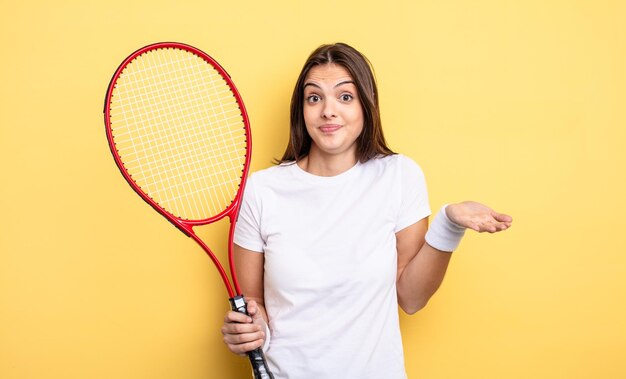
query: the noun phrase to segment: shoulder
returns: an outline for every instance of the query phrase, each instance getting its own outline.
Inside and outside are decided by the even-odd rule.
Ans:
[[[286,178],[291,175],[292,168],[295,163],[285,163],[269,167],[255,172],[250,175],[248,181],[253,181],[260,184],[265,183],[271,183],[277,180],[281,180]]]
[[[423,174],[421,167],[411,158],[405,155],[401,154],[392,154],[394,155],[383,156],[372,159],[368,161],[365,165],[368,166],[380,168],[386,171],[391,169],[398,170],[405,173],[410,172],[421,174]]]
[[[263,193],[264,191],[271,190],[278,187],[279,188],[293,181],[293,174],[294,164],[285,163],[260,170],[250,174],[246,182],[246,191],[251,191]]]

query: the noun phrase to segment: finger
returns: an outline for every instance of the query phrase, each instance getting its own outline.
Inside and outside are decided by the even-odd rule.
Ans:
[[[482,231],[484,232],[493,233],[497,231],[497,226],[492,223],[488,223],[484,225],[483,226]]]
[[[224,319],[224,322],[229,323],[252,323],[252,318],[249,316],[245,314],[238,312],[233,311],[229,311],[226,315]]]
[[[510,223],[505,222],[501,222],[499,225],[500,229],[498,230],[504,230],[508,229],[511,225]]]
[[[511,216],[508,215],[495,212],[492,212],[492,217],[498,221],[501,222],[510,223],[513,221]]]
[[[261,323],[265,324],[266,323],[264,319],[262,314],[261,309],[258,305],[254,300],[251,300],[248,304],[248,313],[250,317],[251,317],[254,323]]]
[[[509,228],[510,227],[510,223],[502,222],[495,222],[494,225],[494,230],[489,232],[493,233],[503,231]]]
[[[499,228],[500,223],[492,219],[486,218],[481,219],[475,222],[476,227],[477,228],[473,230],[477,230],[480,233],[486,232],[491,233],[497,232]]]
[[[224,341],[228,344],[233,344],[233,345],[246,343],[259,340],[263,340],[265,337],[265,333],[262,331],[254,331],[256,332],[246,333],[235,334],[227,333],[223,333],[223,337]]]
[[[228,348],[235,354],[244,355],[248,352],[254,350],[263,346],[264,341],[262,340],[258,340],[254,341],[241,344],[237,344],[231,345],[227,344]]]
[[[255,317],[259,311],[258,305],[257,305],[256,301],[252,300],[250,300],[247,304],[247,310],[249,315],[253,318],[255,318]]]
[[[264,342],[261,340],[256,340],[258,341],[254,341],[242,344],[232,344],[226,343],[227,346],[230,351],[236,354],[244,356],[248,351],[254,350],[260,347],[262,347]]]
[[[231,335],[235,336],[238,335],[252,335],[261,332],[265,332],[261,326],[262,325],[253,324],[229,323],[222,325],[221,331],[224,336]]]
[[[223,341],[232,352],[237,354],[241,354],[246,352],[257,348],[263,346],[265,339],[265,333],[261,331],[261,332],[252,333],[236,334],[224,334]]]

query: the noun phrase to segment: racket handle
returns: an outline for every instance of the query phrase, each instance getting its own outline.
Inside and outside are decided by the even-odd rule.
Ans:
[[[252,366],[253,371],[254,375],[254,379],[274,379],[274,377],[270,371],[267,364],[262,348],[257,348],[257,349],[247,352],[248,357]],[[229,299],[231,306],[232,310],[241,313],[248,315],[247,309],[247,305],[244,299],[243,295],[240,295]]]
[[[271,372],[270,372],[261,347],[256,349],[247,353],[247,354],[251,363],[255,379],[274,379],[274,377]]]

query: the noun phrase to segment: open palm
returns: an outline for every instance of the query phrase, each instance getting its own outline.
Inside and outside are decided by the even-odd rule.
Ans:
[[[455,204],[451,204],[446,207],[446,214],[450,220],[459,225],[479,232],[485,232],[494,233],[508,229],[512,223],[512,217],[505,214],[499,213],[480,203],[472,201],[467,201]]]

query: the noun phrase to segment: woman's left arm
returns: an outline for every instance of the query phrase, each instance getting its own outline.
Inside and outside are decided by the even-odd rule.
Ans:
[[[397,288],[398,301],[401,308],[408,314],[412,314],[423,308],[441,285],[451,257],[451,251],[440,250],[427,243],[425,238],[428,227],[428,219],[424,218],[416,223],[396,233],[398,257]],[[447,228],[457,229],[468,228],[476,231],[493,233],[505,230],[511,226],[512,220],[510,216],[498,213],[486,206],[475,202],[465,202],[457,204],[450,204],[442,210],[441,220],[435,220],[437,230],[442,231],[444,239]]]

